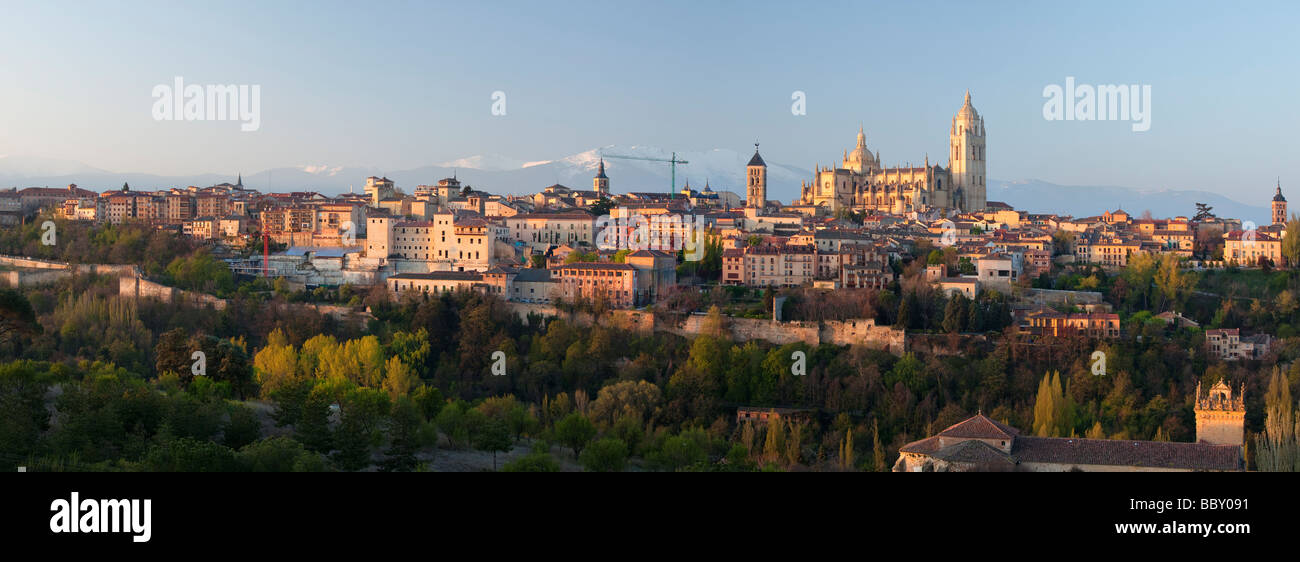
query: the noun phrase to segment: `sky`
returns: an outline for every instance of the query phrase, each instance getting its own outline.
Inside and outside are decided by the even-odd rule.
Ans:
[[[947,163],[949,125],[968,89],[987,126],[988,178],[1008,180],[1035,178],[1060,184],[1204,190],[1234,196],[1250,191],[1300,184],[1295,130],[1300,129],[1300,50],[1294,35],[1300,3],[1094,2],[651,2],[609,1],[455,2],[50,2],[0,2],[6,24],[0,36],[0,154],[65,159],[112,171],[171,175],[246,172],[286,166],[369,166],[397,171],[487,153],[525,161],[553,159],[611,144],[657,146],[667,150],[750,149],[757,140],[767,160],[806,168],[835,162],[853,147],[859,124],[886,164]],[[188,84],[259,85],[261,94],[260,129],[244,133],[235,121],[155,121],[153,89],[180,76]],[[1071,76],[1077,84],[1150,85],[1150,130],[1135,133],[1127,121],[1049,121],[1043,116],[1044,89]],[[806,95],[806,115],[791,114],[795,91]],[[505,115],[493,115],[493,92],[505,93]]]

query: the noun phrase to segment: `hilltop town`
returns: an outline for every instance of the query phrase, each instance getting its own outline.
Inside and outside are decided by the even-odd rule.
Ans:
[[[881,445],[876,418],[873,467],[900,470],[1239,470],[1248,467],[1245,389],[1263,386],[1260,364],[1278,364],[1281,340],[1296,335],[1287,317],[1255,319],[1268,311],[1240,309],[1235,296],[1201,284],[1245,271],[1266,276],[1297,262],[1286,241],[1289,216],[1280,183],[1274,186],[1272,224],[1259,226],[1199,208],[1188,216],[1157,218],[1120,209],[1085,218],[1022,210],[986,198],[986,128],[968,92],[950,125],[948,162],[887,166],[859,128],[855,146],[833,165],[818,165],[789,203],[767,198],[767,168],[758,144],[745,170],[744,196],[722,188],[624,189],[599,159],[588,190],[555,184],[525,195],[498,195],[451,177],[404,187],[384,177],[366,177],[363,192],[329,196],[314,192],[261,193],[236,182],[153,191],[31,187],[0,192],[0,222],[12,229],[135,230],[184,241],[192,255],[153,266],[107,259],[97,265],[122,278],[115,299],[159,298],[191,307],[239,307],[245,298],[287,300],[345,323],[360,337],[378,322],[394,323],[433,301],[457,309],[490,299],[500,323],[510,316],[545,335],[553,319],[590,330],[775,346],[770,378],[792,369],[778,392],[732,389],[723,403],[680,404],[676,419],[715,424],[716,438],[752,425],[792,435],[831,416],[839,428],[823,444],[846,446],[865,411],[810,400],[789,360],[791,350],[867,348],[887,380],[862,395],[901,393],[892,406],[925,403],[926,420],[891,420],[892,446]],[[1089,415],[1040,412],[1088,400],[1062,387],[1057,369],[1073,370],[1076,382],[1108,375],[1122,387],[1143,374],[1130,354],[1153,348],[1193,355],[1180,374],[1142,382],[1151,393],[1172,382],[1185,409],[1159,393],[1154,416],[1138,424],[1094,404]],[[993,357],[1010,370],[1047,367],[1033,411],[1033,438],[1010,425],[1027,405],[1023,395],[1009,402],[953,396],[928,377]],[[86,262],[37,245],[28,235],[25,256],[5,258],[9,285],[36,287],[75,279]],[[415,368],[429,388],[467,399],[504,386],[465,381],[484,360],[463,358],[457,368],[435,355],[389,369]],[[276,321],[257,331],[247,381],[272,398],[268,349],[292,352],[312,336]],[[746,445],[755,460],[787,466],[815,465],[808,451],[758,453]],[[1185,379],[1206,361],[1216,364],[1214,374]],[[605,393],[590,383],[556,391]],[[1232,364],[1249,365],[1234,372],[1235,390],[1223,381]],[[219,285],[192,272],[207,269],[226,281]],[[432,345],[453,352],[461,334]],[[851,452],[839,451],[838,467],[854,467]],[[1112,386],[1093,399],[1119,400]],[[381,368],[363,388],[388,380]],[[820,381],[831,366],[813,365]],[[918,429],[933,436],[914,442]],[[600,366],[612,376],[623,367]]]

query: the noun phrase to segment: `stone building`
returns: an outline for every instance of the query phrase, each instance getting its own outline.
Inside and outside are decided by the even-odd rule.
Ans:
[[[746,184],[746,207],[761,212],[765,208],[767,200],[767,168],[758,151],[758,143],[755,143],[755,153],[747,165]]]
[[[1204,429],[1208,434],[1196,443],[1025,436],[1017,429],[979,414],[951,426],[934,436],[904,445],[893,468],[894,472],[996,472],[1000,471],[1051,472],[1079,471],[1090,472],[1150,472],[1239,471],[1244,469],[1243,450],[1244,434],[1240,422],[1210,420],[1203,426],[1200,420],[1205,402],[1197,400],[1198,437]]]
[[[984,120],[974,108],[968,91],[963,105],[953,119],[950,130],[950,150],[948,167],[930,163],[927,154],[921,167],[905,166],[885,167],[878,151],[874,154],[868,149],[864,132],[860,127],[856,146],[851,152],[846,151],[839,167],[817,167],[812,182],[801,185],[801,196],[797,203],[825,208],[832,213],[847,210],[900,214],[938,210],[981,211],[987,207],[986,190],[985,133]]]
[[[1279,179],[1274,197],[1273,196],[1271,204],[1272,218],[1273,225],[1284,225],[1287,221],[1287,202],[1280,189],[1280,179]]]
[[[1220,445],[1234,445],[1239,447],[1243,444],[1245,408],[1244,397],[1244,384],[1234,398],[1232,391],[1221,379],[1202,397],[1201,384],[1197,385],[1197,399],[1194,411],[1196,418],[1196,434],[1198,442]]]

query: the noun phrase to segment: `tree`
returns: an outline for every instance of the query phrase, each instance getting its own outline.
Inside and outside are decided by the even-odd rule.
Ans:
[[[497,470],[496,459],[497,453],[509,451],[514,444],[508,427],[503,421],[492,419],[486,422],[475,435],[474,442],[475,448],[482,451],[491,452],[493,456],[493,471]]]
[[[246,406],[235,404],[230,407],[229,419],[223,428],[223,443],[232,449],[237,450],[261,438],[261,422],[254,410]]]
[[[579,456],[582,450],[596,434],[596,429],[588,418],[577,412],[572,412],[555,424],[554,430],[556,438],[559,442],[573,449],[575,457]]]
[[[1194,274],[1183,272],[1179,266],[1179,258],[1173,254],[1162,254],[1159,260],[1157,270],[1154,276],[1154,282],[1165,302],[1173,308],[1179,308],[1195,288],[1197,280]]]
[[[502,468],[502,472],[560,472],[559,463],[549,454],[547,445],[540,442],[534,445],[533,451],[529,454],[506,463]]]
[[[0,293],[0,345],[14,343],[18,334],[33,333],[40,331],[40,325],[36,323],[35,313],[28,298],[19,291],[12,289],[2,289]],[[19,355],[22,351],[15,348],[15,355]]]
[[[383,376],[383,389],[389,394],[390,398],[396,399],[401,396],[405,396],[418,384],[419,380],[412,369],[405,365],[399,357],[393,356],[387,361]]]
[[[184,328],[176,328],[161,334],[155,347],[155,365],[157,374],[172,373],[179,375],[183,381],[187,381],[192,375],[191,367],[192,359],[192,352],[197,350],[192,348],[189,336]]]
[[[1061,428],[1064,422],[1065,399],[1062,389],[1058,372],[1050,372],[1045,375],[1040,383],[1034,409],[1034,435],[1041,437],[1054,437],[1061,436]]]
[[[322,453],[328,453],[332,448],[333,436],[329,424],[331,401],[327,393],[323,387],[318,386],[308,391],[295,425],[295,438],[310,450]]]
[[[876,472],[883,472],[887,470],[885,455],[885,451],[879,435],[879,427],[878,420],[873,418],[872,432],[873,436],[873,466]]]
[[[586,470],[590,472],[621,472],[626,464],[628,452],[627,444],[620,439],[612,437],[605,437],[591,443],[581,454],[579,460]]]
[[[1300,218],[1293,214],[1290,219],[1286,221],[1286,233],[1282,241],[1282,254],[1286,258],[1288,267],[1296,268],[1300,266]]]
[[[1256,437],[1256,466],[1260,471],[1281,472],[1300,472],[1300,419],[1293,405],[1288,380],[1279,368],[1274,367],[1265,399],[1266,411],[1265,431]]]
[[[1202,222],[1208,219],[1215,218],[1215,216],[1212,212],[1212,206],[1205,203],[1195,203],[1196,209],[1196,213],[1194,214],[1193,221],[1198,222]]]
[[[589,210],[594,217],[608,216],[613,205],[610,199],[603,197],[591,204]]]
[[[254,355],[253,364],[256,378],[263,396],[267,396],[286,385],[305,377],[300,377],[297,367],[298,359],[297,351],[289,343],[282,330],[277,327],[268,337],[268,344]]]
[[[423,421],[419,407],[412,398],[401,396],[395,400],[388,422],[389,447],[385,452],[386,457],[380,464],[381,470],[388,472],[408,472],[414,470],[417,466],[416,452],[418,448],[419,432]]]
[[[849,428],[842,439],[839,444],[838,463],[840,471],[850,471],[854,466],[854,458],[853,443],[852,428]]]
[[[960,332],[967,325],[967,316],[969,309],[969,300],[962,293],[957,292],[950,298],[946,307],[942,327],[945,332],[952,333]]]
[[[300,443],[287,436],[276,436],[249,444],[240,449],[237,455],[239,461],[244,469],[254,472],[291,472],[316,471],[323,461],[319,454],[309,451]]]

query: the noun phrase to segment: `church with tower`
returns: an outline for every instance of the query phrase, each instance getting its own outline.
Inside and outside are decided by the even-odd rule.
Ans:
[[[1272,225],[1285,225],[1287,221],[1287,202],[1280,189],[1280,178],[1279,178],[1274,197],[1272,198],[1271,207]]]
[[[1033,472],[1157,472],[1180,471],[1240,471],[1245,469],[1245,415],[1244,384],[1234,396],[1231,388],[1220,379],[1204,394],[1198,382],[1195,396],[1196,442],[1149,441],[1068,437],[1048,437],[1024,435],[1016,428],[980,414],[948,427],[934,436],[904,445],[893,468],[894,472],[978,472],[982,471]]]
[[[856,147],[851,151],[846,151],[839,166],[817,166],[812,180],[801,185],[800,204],[823,207],[833,214],[843,210],[898,214],[932,211],[977,211],[986,208],[985,123],[974,107],[968,90],[963,104],[952,121],[950,129],[950,151],[948,165],[931,164],[927,155],[920,167],[910,165],[885,167],[878,150],[874,153],[868,148],[864,131],[860,127]]]

